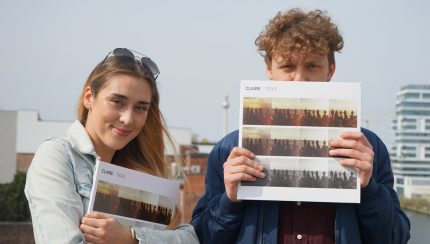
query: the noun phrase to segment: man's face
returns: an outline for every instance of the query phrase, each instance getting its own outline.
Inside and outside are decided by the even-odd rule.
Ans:
[[[304,54],[297,52],[293,52],[288,60],[279,55],[275,55],[272,59],[271,66],[266,65],[266,71],[270,80],[281,81],[330,81],[334,73],[335,69],[335,64],[329,65],[328,57],[323,55]]]

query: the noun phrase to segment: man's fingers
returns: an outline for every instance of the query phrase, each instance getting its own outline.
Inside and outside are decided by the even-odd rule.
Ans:
[[[361,152],[368,152],[373,151],[372,148],[367,146],[360,141],[347,139],[341,139],[337,140],[332,140],[330,143],[330,145],[334,148],[345,148],[354,149]]]
[[[229,166],[233,166],[246,165],[248,166],[256,169],[262,171],[264,167],[259,163],[244,156],[238,156],[240,157],[233,158],[227,161],[224,167]]]
[[[250,151],[244,148],[238,147],[234,147],[230,153],[229,157],[228,157],[227,161],[234,158],[241,156],[244,156],[248,158],[253,159],[255,158],[255,154],[254,154]]]
[[[338,149],[333,149],[329,151],[329,155],[335,157],[345,157],[362,161],[371,161],[372,159],[371,155],[367,154],[369,153],[364,153],[353,149],[337,148]]]
[[[230,181],[231,182],[237,182],[237,183],[241,181],[256,181],[256,178],[248,174],[244,173],[238,173],[234,174],[228,174],[230,175],[226,176],[226,180]]]
[[[349,139],[353,140],[357,140],[363,143],[365,146],[370,148],[373,149],[372,145],[370,143],[367,139],[363,132],[358,132],[350,131],[346,131],[341,133],[341,138],[346,140]]]
[[[225,173],[229,174],[233,174],[244,173],[250,175],[254,177],[264,178],[265,176],[266,175],[262,172],[246,165],[240,165],[236,166],[232,166],[225,168]]]
[[[344,159],[340,160],[340,162],[343,166],[356,168],[359,169],[360,172],[370,172],[372,169],[372,165],[370,164],[366,161],[362,161],[355,159]]]

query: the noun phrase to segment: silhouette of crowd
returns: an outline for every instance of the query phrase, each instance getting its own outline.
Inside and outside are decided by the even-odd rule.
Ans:
[[[269,108],[249,108],[245,107],[243,113],[243,124],[266,125],[270,125],[272,120],[271,115],[271,109]]]
[[[167,225],[169,224],[172,216],[172,211],[171,209],[155,205],[143,202],[137,201],[108,194],[97,192],[95,199],[93,210],[97,211],[104,212],[121,216],[143,220],[162,224]]]
[[[252,152],[257,155],[276,156],[292,156],[315,157],[329,157],[328,152],[330,148],[329,147],[327,141],[323,140],[301,140],[279,139],[276,138],[269,141],[269,139],[251,138],[244,138],[242,142],[242,147],[246,148]]]
[[[352,171],[348,176],[347,171],[332,171],[328,172],[324,171],[294,170],[284,170],[275,169],[271,170],[265,170],[266,177],[262,179],[258,179],[254,182],[247,182],[243,181],[241,185],[256,186],[288,187],[318,188],[327,188],[350,189],[355,189],[357,186],[357,179],[356,175]]]
[[[246,148],[252,152],[257,155],[270,155],[271,147],[270,143],[270,139],[252,138],[244,138],[242,143],[242,147]]]
[[[329,157],[328,152],[329,148],[325,140],[300,140],[278,139],[271,139],[271,151],[270,155],[275,156],[294,156],[315,157]]]
[[[326,110],[298,109],[280,109],[276,108],[272,109],[268,108],[246,108],[245,106],[243,114],[243,124],[250,125],[273,125],[296,126],[334,127],[356,127],[357,123],[357,116],[352,110],[348,112],[345,110],[330,110],[330,113]]]

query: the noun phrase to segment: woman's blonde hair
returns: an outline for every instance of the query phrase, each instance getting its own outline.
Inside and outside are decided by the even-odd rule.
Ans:
[[[129,64],[123,64],[118,62],[114,56],[105,59],[103,62],[96,66],[87,79],[85,83],[79,100],[77,113],[79,120],[85,127],[89,110],[84,105],[84,97],[86,87],[90,87],[93,96],[96,97],[99,92],[112,77],[119,75],[125,75],[133,77],[148,83],[152,90],[151,100],[146,121],[144,126],[140,133],[122,149],[116,151],[111,162],[114,164],[140,171],[164,178],[170,178],[169,170],[165,155],[164,135],[173,146],[173,141],[168,132],[164,126],[164,120],[159,107],[159,95],[155,79],[151,72],[137,60]],[[180,211],[176,207],[172,220],[167,229],[174,229],[180,222]],[[181,160],[176,155],[176,161]]]

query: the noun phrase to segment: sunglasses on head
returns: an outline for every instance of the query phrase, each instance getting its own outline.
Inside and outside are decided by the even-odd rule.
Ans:
[[[105,58],[101,63],[102,64],[105,62],[108,57],[112,55],[116,58],[117,62],[121,64],[126,65],[134,63],[136,59],[138,60],[143,67],[145,69],[150,71],[154,78],[155,81],[160,73],[160,72],[157,65],[148,57],[136,51],[130,49],[124,48],[117,48],[112,51],[108,53],[108,54]]]

